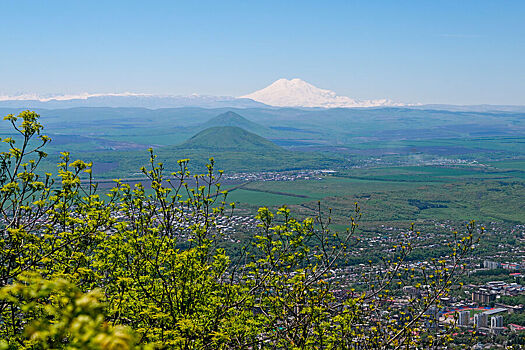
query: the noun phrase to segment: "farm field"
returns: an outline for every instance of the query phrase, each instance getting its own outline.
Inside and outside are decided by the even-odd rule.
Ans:
[[[525,182],[520,179],[511,177],[495,180],[482,174],[465,179],[461,170],[456,177],[452,176],[452,170],[434,169],[424,169],[423,173],[432,175],[413,181],[411,176],[395,174],[389,177],[385,169],[381,169],[381,180],[347,177],[331,176],[318,180],[305,180],[286,182],[274,181],[252,182],[230,193],[227,200],[237,202],[242,206],[254,207],[259,206],[275,206],[286,204],[305,215],[312,215],[316,211],[318,201],[322,202],[323,206],[332,208],[336,222],[343,223],[348,219],[349,208],[353,208],[355,202],[359,203],[363,211],[363,220],[374,222],[404,222],[417,220],[500,221],[525,223]],[[441,177],[446,173],[446,178]]]

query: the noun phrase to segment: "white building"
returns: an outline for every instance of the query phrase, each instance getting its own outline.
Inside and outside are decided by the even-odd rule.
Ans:
[[[485,260],[483,263],[484,268],[491,269],[497,269],[501,268],[502,264],[497,262]]]
[[[474,326],[479,329],[480,328],[486,328],[488,325],[488,319],[487,314],[483,313],[479,313],[475,315],[474,316]]]
[[[503,316],[499,315],[500,316],[492,316],[491,319],[491,328],[499,328],[503,327]]]
[[[470,312],[469,310],[459,311],[458,325],[461,326],[467,326],[469,325],[470,317]]]

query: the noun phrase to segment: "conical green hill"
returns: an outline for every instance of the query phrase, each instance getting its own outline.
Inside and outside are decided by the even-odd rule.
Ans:
[[[194,149],[234,150],[237,151],[283,151],[283,149],[266,139],[260,136],[245,130],[239,127],[231,126],[221,126],[208,128],[198,133],[182,144],[177,148]]]

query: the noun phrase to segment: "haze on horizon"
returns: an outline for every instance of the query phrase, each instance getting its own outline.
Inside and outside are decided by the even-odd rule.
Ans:
[[[89,2],[84,3],[61,1],[5,1],[0,4],[1,23],[0,95],[34,94],[39,96],[129,92],[142,94],[243,96],[260,89],[281,78],[300,78],[316,86],[335,91],[339,95],[362,100],[388,99],[405,103],[496,104],[525,105],[525,69],[523,63],[525,52],[525,3],[518,1],[495,2],[491,1],[394,2],[378,1],[278,2],[250,3],[238,1],[213,2],[203,1],[197,3],[160,1],[153,4],[135,1]]]

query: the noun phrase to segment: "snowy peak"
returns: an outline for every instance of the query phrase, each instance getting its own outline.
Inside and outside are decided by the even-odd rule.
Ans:
[[[127,93],[102,93],[90,94],[86,93],[75,95],[64,95],[42,96],[34,94],[29,94],[14,96],[0,95],[0,107],[13,108],[63,108],[86,107],[136,107],[156,109],[163,108],[195,107],[212,108],[230,107],[243,108],[268,107],[261,103],[246,99],[239,99],[227,96],[219,96],[199,95],[195,94],[187,96],[165,95],[157,95],[125,92]]]
[[[296,78],[291,80],[285,79],[279,79],[267,87],[247,95],[242,96],[239,98],[248,98],[269,105],[283,107],[312,107],[335,108],[370,107],[383,106],[397,106],[401,105],[385,99],[377,100],[357,100],[349,97],[337,95],[334,91],[318,88],[300,79]]]

